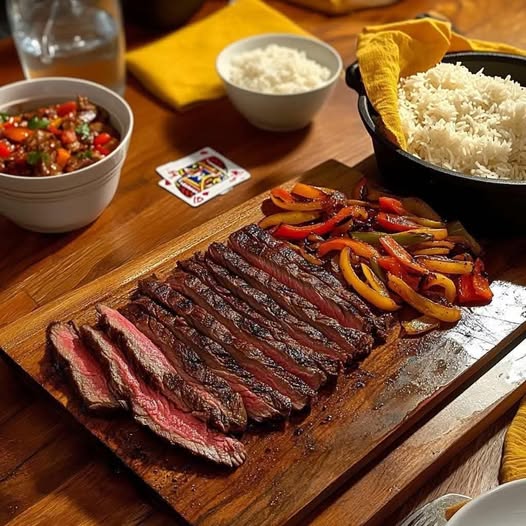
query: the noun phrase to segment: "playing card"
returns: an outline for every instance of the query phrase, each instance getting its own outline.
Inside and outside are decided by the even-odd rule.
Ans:
[[[250,173],[220,154],[212,148],[207,147],[179,160],[167,163],[157,168],[157,172],[162,178],[159,185],[192,206],[200,206],[217,195],[228,192],[232,187],[250,178]]]

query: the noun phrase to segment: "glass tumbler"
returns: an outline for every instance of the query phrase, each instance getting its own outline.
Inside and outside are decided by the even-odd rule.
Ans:
[[[7,0],[7,9],[9,21],[20,61],[26,78],[57,76],[75,77],[94,81],[104,85],[122,95],[125,87],[125,46],[121,12],[119,0]]]

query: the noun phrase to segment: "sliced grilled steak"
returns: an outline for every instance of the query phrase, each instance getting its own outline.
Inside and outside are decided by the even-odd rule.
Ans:
[[[283,262],[288,270],[294,268],[303,275],[306,273],[316,278],[311,280],[313,286],[319,288],[324,294],[328,291],[330,291],[340,298],[344,309],[350,305],[364,318],[372,322],[376,333],[381,337],[385,339],[387,329],[393,322],[392,316],[388,314],[377,314],[356,294],[347,287],[330,272],[321,266],[312,264],[298,253],[290,248],[287,244],[275,238],[268,232],[255,225],[249,225],[243,231],[263,242],[270,252],[271,252]],[[321,287],[320,282],[326,285],[326,287]]]
[[[113,390],[129,404],[135,420],[167,440],[172,444],[180,446],[197,455],[229,467],[236,467],[242,464],[246,458],[246,454],[243,444],[237,440],[206,428],[206,424],[191,414],[179,410],[171,401],[149,385],[136,373],[118,347],[111,342],[103,333],[88,326],[82,326],[81,331],[83,338],[98,355],[108,371]]]
[[[343,326],[367,333],[371,332],[371,323],[360,315],[352,304],[343,300],[338,296],[326,285],[315,276],[303,271],[299,266],[279,252],[271,251],[257,234],[263,231],[255,225],[251,225],[232,234],[229,239],[230,246],[250,263],[266,272],[317,306],[322,313],[335,319]]]
[[[241,315],[251,320],[268,331],[272,338],[269,343],[278,342],[287,348],[288,355],[299,365],[316,370],[322,375],[321,380],[325,382],[328,374],[334,376],[338,374],[339,363],[325,355],[314,352],[311,348],[302,346],[298,341],[285,332],[275,318],[267,318],[261,314],[238,296],[236,292],[231,291],[220,284],[205,265],[203,255],[196,254],[190,259],[178,262],[178,266],[184,270],[195,275],[213,291],[217,294]]]
[[[265,272],[251,265],[241,256],[225,245],[214,243],[209,246],[207,253],[212,260],[226,267],[232,272],[246,280],[249,284],[271,296],[282,308],[313,326],[330,339],[334,341],[344,350],[346,363],[351,363],[357,358],[367,354],[372,348],[373,340],[371,336],[355,330],[343,327],[335,320],[321,313],[317,307],[301,296]]]
[[[324,362],[324,370],[330,375],[338,373],[339,365],[343,359],[343,352],[341,348],[312,326],[294,316],[280,306],[269,296],[260,290],[251,286],[243,279],[235,275],[227,269],[207,257],[202,260],[208,270],[221,285],[243,300],[256,311],[279,324],[289,337],[294,339],[304,346],[311,349],[315,355],[320,355],[330,362]],[[322,364],[321,357],[318,363]]]
[[[224,348],[213,340],[205,336],[189,325],[182,317],[172,313],[146,296],[139,296],[133,303],[155,317],[174,333],[176,337],[194,349],[204,362],[218,375],[224,378],[235,392],[239,393],[242,398],[248,417],[254,421],[261,422],[268,420],[281,419],[283,415],[274,405],[281,406],[280,400],[276,403],[274,396],[276,392],[267,385],[260,382],[247,370],[240,365]]]
[[[191,413],[198,418],[225,432],[229,430],[230,425],[229,420],[220,403],[204,387],[188,381],[188,375],[183,376],[183,372],[175,369],[160,349],[128,320],[117,311],[106,306],[98,304],[97,309],[101,316],[99,322],[101,326],[109,336],[125,353],[128,359],[134,364],[138,373],[145,376],[146,380],[162,394],[169,399],[182,411]]]
[[[60,323],[51,323],[47,331],[48,341],[52,350],[54,359],[58,367],[66,372],[72,384],[80,396],[85,407],[91,411],[113,411],[126,406],[123,401],[119,402],[110,389],[103,369],[97,359],[82,341],[74,322]]]
[[[246,430],[247,416],[241,397],[231,389],[230,385],[222,378],[214,373],[193,350],[176,338],[173,333],[158,320],[138,306],[130,303],[119,311],[129,320],[162,351],[170,363],[189,384],[194,386],[199,393],[204,389],[217,400],[217,405],[228,420],[228,429],[232,432],[240,432]]]
[[[197,277],[182,271],[175,271],[168,280],[168,284],[178,292],[188,297],[217,317],[223,324],[239,338],[244,340],[261,350],[266,355],[289,373],[288,381],[295,390],[307,398],[316,396],[315,390],[319,388],[323,380],[323,376],[320,370],[301,365],[296,361],[297,357],[293,355],[293,350],[272,338],[271,334],[264,327],[241,315]]]
[[[178,293],[167,284],[151,279],[139,281],[139,291],[157,301],[175,313],[184,317],[187,321],[201,332],[221,345],[244,367],[261,381],[274,389],[282,395],[282,405],[281,410],[285,416],[291,410],[291,404],[294,409],[302,409],[307,404],[307,400],[293,389],[288,381],[288,374],[277,364],[271,360],[256,347],[238,338],[211,314],[188,298]]]

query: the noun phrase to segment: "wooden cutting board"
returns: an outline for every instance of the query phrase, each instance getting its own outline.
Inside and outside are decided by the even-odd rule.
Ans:
[[[50,321],[73,319],[80,323],[95,321],[95,303],[104,302],[113,307],[125,303],[139,277],[155,272],[163,277],[175,264],[176,260],[187,257],[197,250],[203,250],[213,241],[224,241],[232,231],[261,218],[260,205],[267,195],[261,195],[151,253],[15,322],[0,332],[0,345],[7,359],[27,374],[64,407],[188,522],[201,525],[241,525],[301,523],[317,505],[377,457],[448,396],[461,392],[484,367],[505,355],[524,334],[526,326],[526,290],[523,270],[526,266],[526,243],[496,243],[489,245],[486,259],[493,282],[494,300],[489,306],[465,310],[462,321],[450,329],[429,334],[419,339],[399,340],[386,347],[376,349],[355,371],[345,374],[334,387],[323,392],[309,413],[297,415],[287,424],[278,428],[255,428],[242,437],[249,455],[246,463],[234,472],[219,468],[168,445],[137,425],[128,417],[98,418],[85,414],[67,387],[46,376],[41,365],[45,350],[45,330]],[[355,171],[335,161],[329,161],[300,177],[304,181],[349,191],[359,176]],[[373,172],[371,165],[367,164],[360,168]]]

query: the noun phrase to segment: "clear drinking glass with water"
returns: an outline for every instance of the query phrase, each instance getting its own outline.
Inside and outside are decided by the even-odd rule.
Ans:
[[[106,86],[120,94],[124,92],[125,83],[124,38],[119,0],[7,0],[7,7],[10,24],[21,64],[26,78],[54,76],[76,77],[94,81]]]

